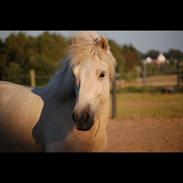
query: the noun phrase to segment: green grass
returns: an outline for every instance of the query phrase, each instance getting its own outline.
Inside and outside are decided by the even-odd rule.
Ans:
[[[117,118],[134,118],[132,119],[141,118],[166,118],[183,117],[183,94],[179,93],[175,94],[171,94],[151,93],[118,93],[117,96]]]

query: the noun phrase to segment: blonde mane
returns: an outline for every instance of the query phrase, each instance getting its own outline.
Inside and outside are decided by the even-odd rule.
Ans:
[[[71,40],[71,44],[68,48],[68,57],[70,58],[71,64],[72,65],[77,65],[81,63],[87,59],[87,58],[96,56],[98,58],[97,60],[103,61],[107,63],[109,66],[110,74],[110,78],[113,79],[115,71],[116,61],[110,50],[110,48],[108,44],[108,40],[104,37],[103,36],[99,36],[96,32],[92,31],[82,31],[78,33],[74,35],[74,36]]]

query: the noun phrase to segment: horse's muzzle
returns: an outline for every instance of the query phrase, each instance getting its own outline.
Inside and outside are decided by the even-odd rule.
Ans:
[[[73,112],[72,118],[76,125],[76,128],[81,131],[87,131],[91,129],[94,123],[94,114],[93,112],[89,112],[83,111],[85,112],[81,112],[79,113],[77,112]]]

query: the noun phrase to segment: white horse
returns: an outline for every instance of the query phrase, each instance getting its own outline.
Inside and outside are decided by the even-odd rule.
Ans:
[[[72,37],[72,42],[68,50],[68,55],[65,60],[63,68],[57,72],[55,76],[48,84],[45,88],[31,88],[3,81],[0,82],[0,151],[16,151],[21,152],[26,151],[31,152],[33,151],[38,152],[42,151],[51,152],[67,152],[72,151],[83,152],[81,151],[90,152],[103,151],[107,144],[107,140],[106,127],[109,115],[110,101],[110,82],[113,78],[115,74],[115,68],[116,62],[110,50],[107,39],[99,35],[95,32],[81,32]]]

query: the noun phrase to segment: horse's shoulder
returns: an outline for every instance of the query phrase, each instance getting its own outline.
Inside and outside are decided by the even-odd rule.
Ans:
[[[15,124],[15,122],[19,121],[21,122],[23,126],[23,121],[26,121],[26,124],[32,124],[38,119],[44,104],[40,96],[37,95],[32,92],[32,88],[26,87],[22,85],[18,85],[13,83],[7,82],[0,82],[0,116],[2,115],[6,121],[10,121],[11,124]],[[10,114],[12,115],[7,115]]]

